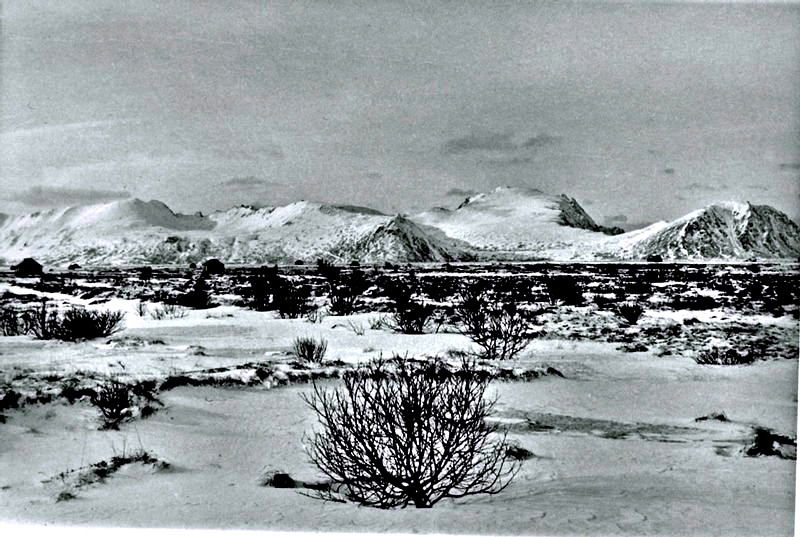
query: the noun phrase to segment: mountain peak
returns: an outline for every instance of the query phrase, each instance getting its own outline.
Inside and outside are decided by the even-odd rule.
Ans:
[[[800,254],[800,227],[783,213],[767,205],[756,205],[750,202],[721,201],[692,212],[672,222],[655,224],[620,237],[621,250],[631,257],[645,257],[656,253],[667,259],[697,259],[795,258]]]

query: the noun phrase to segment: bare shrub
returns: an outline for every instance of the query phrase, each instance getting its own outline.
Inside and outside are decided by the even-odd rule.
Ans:
[[[363,272],[356,269],[344,274],[338,273],[332,276],[328,276],[330,289],[328,297],[331,312],[336,315],[350,315],[356,310],[356,306],[361,295],[368,287],[367,281]]]
[[[394,306],[391,321],[391,327],[395,330],[407,334],[422,334],[431,321],[435,310],[433,306],[416,297],[418,285],[417,278],[411,278],[409,282],[400,281],[394,282],[388,291]]]
[[[194,309],[208,309],[216,306],[211,297],[211,289],[207,279],[207,273],[203,270],[192,283],[189,290],[178,297],[178,305]]]
[[[15,336],[27,334],[29,328],[25,318],[18,309],[10,305],[3,305],[0,309],[0,336]]]
[[[637,323],[644,311],[642,306],[635,302],[622,302],[617,308],[617,312],[628,324],[633,325]]]
[[[321,363],[327,351],[327,342],[323,337],[319,340],[309,337],[299,337],[294,340],[292,354],[299,360],[304,363],[310,363],[317,364]]]
[[[394,330],[406,334],[420,334],[424,333],[426,328],[431,322],[435,309],[432,305],[428,304],[421,300],[409,299],[408,301],[398,304],[395,311],[392,316],[392,326]]]
[[[131,416],[131,409],[134,404],[132,389],[129,385],[114,378],[108,378],[96,388],[95,392],[91,398],[91,402],[98,410],[101,416],[104,429],[118,429],[120,423]]]
[[[92,339],[110,336],[123,328],[122,324],[125,314],[119,311],[96,311],[74,306],[60,313],[56,308],[48,309],[46,302],[42,302],[39,308],[28,312],[26,316],[26,322],[32,335],[37,339],[56,339],[66,341],[75,341]]]
[[[694,358],[695,362],[702,365],[749,365],[756,361],[758,357],[755,352],[750,349],[742,351],[729,347],[712,347],[698,353]]]
[[[533,324],[528,317],[539,312],[530,313],[519,310],[514,303],[504,303],[492,300],[481,286],[473,285],[462,290],[460,299],[455,308],[455,317],[460,332],[468,337],[481,349],[480,357],[491,360],[500,360],[511,359],[522,351],[528,345]]]
[[[566,275],[558,275],[556,276],[549,276],[545,281],[545,286],[550,302],[554,304],[559,303],[572,306],[580,306],[583,302],[583,296],[582,291],[577,281],[574,277]]]
[[[521,466],[509,456],[505,434],[498,434],[497,426],[486,421],[496,401],[484,398],[490,377],[467,362],[453,372],[440,362],[421,362],[406,360],[373,362],[345,374],[343,387],[329,392],[315,383],[313,393],[302,396],[320,420],[322,430],[306,440],[306,449],[312,461],[334,484],[325,497],[332,499],[346,498],[364,505],[382,508],[413,506],[427,509],[446,497],[455,498],[478,494],[497,494],[508,485]]]
[[[276,288],[273,297],[273,304],[281,318],[300,318],[305,316],[316,308],[311,300],[311,293],[309,288],[284,278],[278,278]]]

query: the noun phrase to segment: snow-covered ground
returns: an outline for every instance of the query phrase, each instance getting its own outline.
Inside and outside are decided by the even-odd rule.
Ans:
[[[299,396],[311,388],[308,384],[277,386],[270,382],[234,387],[202,386],[174,388],[157,394],[163,405],[153,416],[123,423],[119,431],[100,430],[97,412],[87,401],[35,403],[35,395],[75,377],[91,380],[110,373],[126,380],[161,379],[216,369],[234,378],[249,363],[288,368],[290,346],[297,335],[328,340],[327,361],[350,364],[383,355],[441,356],[472,348],[467,337],[451,332],[405,335],[369,326],[378,313],[325,317],[319,324],[302,319],[280,319],[272,312],[258,312],[230,305],[204,310],[187,310],[185,317],[157,320],[139,309],[139,300],[116,298],[102,304],[44,292],[46,297],[126,312],[126,329],[108,338],[79,343],[45,342],[22,336],[0,338],[0,377],[6,386],[34,396],[23,408],[4,410],[0,431],[0,520],[16,523],[151,527],[223,528],[355,532],[581,535],[791,535],[793,530],[795,461],[776,456],[748,457],[743,453],[759,426],[796,438],[798,360],[771,356],[750,366],[718,367],[695,364],[692,334],[721,337],[750,323],[778,338],[797,333],[797,318],[768,316],[724,310],[681,312],[647,309],[636,327],[623,326],[612,314],[589,307],[564,307],[544,320],[544,334],[506,367],[522,370],[554,368],[564,376],[547,375],[527,381],[494,381],[489,390],[498,396],[494,419],[509,430],[509,438],[534,453],[508,488],[497,495],[443,501],[431,509],[378,510],[349,503],[323,502],[300,493],[301,489],[281,489],[262,486],[264,474],[284,470],[297,480],[314,481],[321,477],[303,452],[303,435],[315,429],[314,415]],[[127,464],[103,481],[79,485],[57,475],[142,449],[169,465]],[[705,330],[676,336],[675,352],[665,356],[651,341],[660,331],[691,318]],[[646,342],[646,352],[622,352],[617,341],[591,340],[605,326],[626,342]],[[695,419],[723,412],[728,421]],[[76,497],[56,499],[68,488]],[[1,291],[31,291],[6,285]]]

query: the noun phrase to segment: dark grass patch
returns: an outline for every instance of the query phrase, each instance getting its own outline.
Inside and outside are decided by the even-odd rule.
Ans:
[[[779,434],[765,427],[754,427],[752,441],[744,448],[744,454],[749,457],[774,456],[784,459],[796,460],[796,440],[787,436]]]
[[[713,413],[696,418],[694,422],[711,421],[728,422],[730,421],[727,417],[723,412],[711,412]]]
[[[71,500],[77,498],[76,491],[84,487],[103,482],[126,465],[138,463],[151,466],[158,471],[169,469],[170,464],[157,458],[141,448],[129,454],[124,454],[117,456],[75,469],[64,471],[51,478],[44,480],[43,483],[60,482],[64,487],[56,497],[56,502]]]

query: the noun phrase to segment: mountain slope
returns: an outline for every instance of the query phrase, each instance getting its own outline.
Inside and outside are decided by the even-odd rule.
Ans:
[[[240,207],[206,216],[191,216],[175,214],[162,202],[133,200],[56,210],[0,219],[0,256],[10,262],[28,256],[50,264],[80,263],[87,265],[176,264],[216,257],[228,263],[254,264],[269,262],[292,262],[297,259],[311,260],[322,257],[338,262],[383,262],[442,261],[462,258],[466,255],[463,247],[446,238],[430,236],[412,222],[382,214],[371,209],[346,206],[339,207],[299,201],[282,207],[259,208]]]
[[[645,258],[649,255],[660,255],[665,259],[698,260],[702,259],[793,258],[800,256],[800,227],[783,213],[767,205],[756,205],[749,203],[721,202],[690,213],[672,222],[660,222],[643,229],[623,234],[608,240],[604,249],[624,258]]]
[[[606,228],[598,225],[575,200],[564,195],[558,196],[547,195],[536,189],[513,187],[499,187],[490,192],[479,194],[468,198],[454,210],[436,209],[416,215],[412,219],[421,224],[439,229],[450,237],[468,242],[485,255],[516,258],[541,256],[559,259],[571,259],[585,251],[584,244],[592,243],[609,234],[622,233],[620,228]]]

